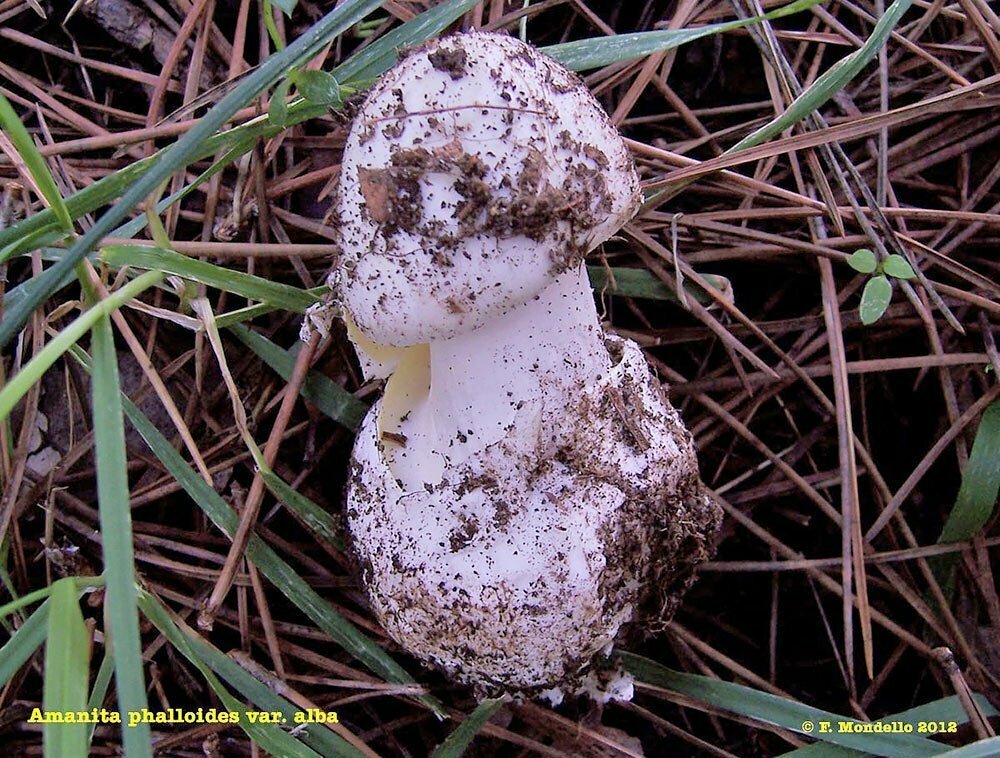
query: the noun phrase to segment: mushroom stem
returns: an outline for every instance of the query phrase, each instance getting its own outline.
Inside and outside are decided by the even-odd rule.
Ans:
[[[522,403],[540,399],[547,405],[560,401],[575,388],[591,384],[610,364],[586,271],[581,267],[563,273],[535,299],[474,331],[431,344],[431,387],[430,402],[444,442],[450,445],[450,432],[472,432],[476,437],[464,445],[469,453],[495,442],[506,433]]]
[[[428,357],[430,373],[414,372],[430,384],[425,395],[410,391],[411,405],[397,414],[398,428],[382,427],[407,442],[391,451],[390,463],[406,489],[438,484],[447,471],[504,438],[517,448],[525,449],[539,446],[538,419],[559,409],[583,387],[591,386],[611,365],[586,272],[582,266],[561,274],[534,299],[476,330],[447,339],[431,342]]]

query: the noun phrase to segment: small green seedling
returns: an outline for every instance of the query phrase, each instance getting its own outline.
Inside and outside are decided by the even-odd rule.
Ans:
[[[873,274],[864,288],[859,309],[859,314],[863,324],[869,325],[877,321],[885,312],[891,300],[892,288],[889,278],[907,280],[916,277],[914,270],[904,257],[896,254],[891,255],[879,262],[874,252],[868,249],[859,249],[847,258],[847,263],[854,269],[863,274]]]

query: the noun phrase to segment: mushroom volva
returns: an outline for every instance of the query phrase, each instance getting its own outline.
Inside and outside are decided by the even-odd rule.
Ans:
[[[641,197],[635,168],[623,140],[579,78],[533,48],[507,36],[473,33],[447,37],[410,52],[375,84],[355,117],[347,139],[336,206],[341,254],[329,281],[367,378],[387,378],[384,394],[367,415],[356,439],[346,497],[347,523],[365,592],[380,623],[403,648],[484,694],[558,697],[584,690],[601,699],[629,696],[628,681],[600,669],[612,648],[630,629],[656,630],[670,619],[698,563],[709,557],[721,515],[700,481],[692,440],[635,343],[603,331],[582,259],[636,213]]]

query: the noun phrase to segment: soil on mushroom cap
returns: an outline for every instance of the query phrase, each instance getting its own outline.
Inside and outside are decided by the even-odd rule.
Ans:
[[[383,169],[359,168],[359,183],[368,213],[380,226],[380,233],[388,239],[400,231],[429,237],[436,251],[454,249],[458,243],[456,236],[446,230],[440,220],[424,219],[423,184],[428,173],[444,173],[455,177],[453,188],[461,198],[452,211],[458,223],[458,236],[465,237],[484,234],[501,239],[522,236],[537,242],[544,241],[557,225],[566,221],[570,230],[568,244],[551,246],[550,255],[556,273],[579,263],[586,251],[573,242],[575,229],[587,229],[595,225],[597,214],[604,213],[610,205],[610,195],[602,172],[583,163],[575,163],[569,169],[561,186],[554,186],[545,178],[549,171],[545,156],[536,149],[530,148],[519,173],[503,176],[496,187],[485,180],[489,169],[477,155],[466,152],[457,140],[446,145],[431,149],[420,147],[396,149],[391,155],[389,167]],[[447,265],[447,255],[439,264]]]
[[[439,47],[428,55],[428,59],[435,69],[448,73],[453,81],[462,78],[465,74],[467,59],[467,54],[462,47],[455,45],[451,47]]]

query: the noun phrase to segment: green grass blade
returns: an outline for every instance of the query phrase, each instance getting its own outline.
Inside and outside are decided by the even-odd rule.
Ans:
[[[70,247],[63,258],[52,267],[58,278],[70,270],[139,204],[173,174],[190,163],[199,153],[205,141],[214,135],[237,111],[285,75],[287,71],[314,56],[328,40],[348,29],[381,4],[382,0],[347,0],[325,16],[285,49],[270,56],[202,117],[196,125],[161,155],[124,193],[119,201],[102,215],[91,228]],[[6,312],[0,324],[0,349],[6,346],[22,328],[32,312],[50,295],[49,291],[41,288]]]
[[[700,39],[749,25],[755,18],[730,22],[718,23],[691,29],[676,29],[641,32],[574,41],[541,48],[544,53],[572,71],[581,72],[670,50]]]
[[[319,408],[324,414],[353,431],[357,429],[367,410],[367,406],[341,387],[318,372],[309,371],[301,390],[301,395]],[[295,361],[294,354],[279,347],[264,337],[241,325],[229,327],[230,332],[257,355],[273,370],[287,381],[291,376]]]
[[[27,594],[0,607],[0,619],[22,608],[49,597],[51,593],[51,585]],[[104,586],[104,578],[94,576],[85,576],[83,577],[73,577],[79,592]]]
[[[87,705],[88,710],[100,709],[103,704],[114,673],[114,663],[113,656],[106,653],[103,657],[96,676]],[[97,723],[90,723],[88,727],[87,738],[90,745]]]
[[[279,133],[281,129],[270,124],[266,117],[258,117],[248,122],[208,138],[199,147],[191,162],[223,153],[222,157],[193,182],[157,204],[159,213],[188,194],[197,186],[250,150],[258,138],[267,139]],[[152,156],[125,167],[64,198],[66,205],[73,219],[97,210],[118,198],[137,180],[155,165],[169,148],[165,148]],[[52,209],[46,209],[0,231],[0,261],[35,249],[46,242],[39,242],[37,235],[52,234],[52,238],[41,238],[53,242],[63,239],[64,233],[55,233],[59,226]],[[328,113],[327,107],[313,106],[303,101],[290,105],[287,126],[294,125]],[[147,222],[144,214],[111,232],[113,236],[134,236]]]
[[[4,687],[11,678],[31,657],[39,648],[45,640],[47,632],[48,616],[51,603],[47,600],[30,615],[21,626],[0,649],[0,688]]]
[[[271,0],[274,6],[278,7],[286,16],[290,18],[297,4],[298,0]]]
[[[839,61],[821,75],[789,105],[786,110],[770,122],[746,137],[726,152],[730,153],[763,143],[812,114],[846,86],[876,55],[902,17],[912,4],[912,0],[895,0],[876,24],[870,36],[860,48]]]
[[[587,266],[591,285],[597,294],[605,290],[610,294],[626,297],[679,302],[679,298],[676,293],[650,271],[646,269],[615,267],[610,267],[610,276],[606,267],[595,265]],[[685,281],[684,287],[686,294],[706,306],[713,302],[706,292],[695,284]],[[726,290],[731,286],[726,277],[704,274],[702,275],[716,290]]]
[[[7,603],[0,607],[0,618],[3,618],[24,608],[37,602],[47,599],[51,594],[52,587],[48,586],[34,591]]]
[[[908,710],[879,719],[874,723],[889,723],[897,721],[907,724],[915,724],[919,722],[942,721],[948,722],[953,721],[960,725],[969,722],[969,716],[956,695],[945,698],[918,706]],[[847,758],[860,758],[868,754],[863,752],[820,742],[783,754],[783,758]],[[977,705],[986,717],[990,718],[1000,714],[985,698],[979,695],[973,695]],[[946,750],[946,746],[941,745],[942,752]]]
[[[942,753],[942,758],[996,758],[1000,753],[1000,737],[992,737],[955,749]]]
[[[74,234],[73,222],[63,199],[43,157],[6,97],[0,94],[0,126],[7,135],[24,162],[38,189],[51,208],[66,234]]]
[[[203,184],[221,172],[243,155],[251,150],[254,144],[253,138],[239,140],[235,146],[227,150],[216,160],[190,183],[185,185],[170,195],[159,200],[156,207],[157,214],[162,214],[172,206],[186,197]],[[147,227],[149,218],[147,214],[140,214],[112,231],[110,236],[131,239]]]
[[[336,641],[346,651],[375,673],[393,683],[414,684],[415,680],[380,647],[334,610],[264,541],[254,534],[248,543],[246,555],[269,581],[321,629]],[[124,404],[126,414],[136,430],[166,469],[220,530],[231,537],[237,529],[238,517],[225,501],[185,462],[169,442],[126,397]],[[440,715],[444,715],[443,707],[435,699],[425,696],[418,699]]]
[[[34,250],[41,246],[54,244],[62,240],[65,236],[65,232],[51,229],[46,227],[29,233],[0,249],[0,263],[4,262],[25,250]]]
[[[440,33],[467,11],[476,5],[480,0],[451,0],[429,10],[382,36],[363,50],[335,68],[332,73],[341,82],[353,84],[371,82],[395,64],[399,49],[417,45]]]
[[[99,259],[114,268],[129,266],[140,269],[159,270],[201,283],[208,286],[234,293],[253,300],[264,302],[281,309],[302,313],[310,306],[319,302],[319,298],[305,290],[238,271],[225,268],[163,248],[149,245],[123,245],[104,246],[99,253]]]
[[[222,313],[216,316],[216,325],[218,329],[228,328],[254,319],[258,317],[274,311],[273,307],[267,304],[256,304],[258,305],[249,306]]]
[[[759,23],[765,19],[775,19],[797,13],[818,4],[823,0],[798,0],[764,15],[728,22],[718,23],[692,29],[664,30],[632,33],[568,42],[541,48],[542,52],[558,61],[570,70],[581,71],[598,68],[673,49],[696,40]]]
[[[198,659],[250,703],[262,711],[271,712],[280,711],[288,726],[295,726],[296,715],[304,712],[286,700],[188,627],[173,614],[156,598],[145,593],[140,601],[144,611],[156,624],[165,637],[172,641],[180,637]],[[358,752],[341,737],[327,728],[320,725],[307,727],[298,734],[301,740],[324,756],[354,756]]]
[[[77,588],[72,578],[58,580],[53,586],[49,602],[48,625],[46,642],[43,693],[43,709],[49,714],[86,711],[90,655],[90,638],[80,609]],[[87,751],[87,723],[44,723],[43,734],[45,755],[63,758],[86,757]]]
[[[58,292],[77,280],[75,270],[60,276],[54,276],[51,267],[45,269],[39,274],[24,281],[5,294],[4,301],[4,308],[14,308],[22,301],[30,297],[35,290],[50,289],[54,292]],[[41,257],[45,260],[45,254]]]
[[[247,716],[248,709],[238,700],[234,698],[197,653],[188,637],[181,632],[165,608],[147,593],[142,593],[139,601],[145,615],[182,655],[197,667],[229,712],[237,714],[239,727],[259,746],[273,755],[295,758],[319,758],[320,754],[312,750],[284,731],[277,724],[265,723],[252,723]]]
[[[503,705],[505,701],[501,698],[487,699],[480,703],[474,711],[433,752],[432,758],[460,758],[464,753],[476,735]]]
[[[807,721],[817,725],[820,721],[862,723],[852,719],[747,687],[702,676],[672,671],[651,660],[623,651],[619,656],[626,669],[640,681],[679,693],[730,712],[782,727],[791,731],[804,734],[803,725]],[[936,755],[942,751],[942,744],[913,735],[903,734],[868,734],[840,733],[834,728],[828,733],[821,733],[819,729],[806,736],[844,747],[893,758],[914,758]]]
[[[339,550],[344,550],[345,546],[341,532],[338,528],[333,517],[310,499],[298,492],[272,471],[261,469],[260,474],[267,487],[289,510],[294,512],[319,538],[331,544]]]
[[[995,401],[985,411],[978,427],[969,459],[964,472],[956,501],[938,539],[939,543],[959,541],[972,538],[979,532],[992,516],[1000,489],[1000,401]]]
[[[88,213],[95,211],[118,197],[130,183],[142,175],[155,161],[158,155],[130,165],[113,174],[107,176],[65,198],[65,204],[72,218],[78,218]],[[35,235],[58,232],[51,240],[56,241],[66,236],[60,230],[60,224],[52,209],[45,209],[20,221],[12,226],[0,230],[0,249],[4,250],[4,259],[35,249]]]
[[[19,600],[19,594],[9,570],[8,563],[11,543],[9,535],[0,541],[0,587],[5,588],[15,603]],[[0,606],[0,625],[10,633],[14,630],[7,621],[5,617],[11,612],[16,612],[20,609],[16,608],[6,613],[2,612],[2,608],[7,606]],[[23,621],[23,615],[19,615],[18,620]],[[9,428],[9,424],[5,422],[5,426]]]
[[[106,584],[107,620],[111,654],[113,658],[119,711],[122,716],[122,733],[125,750],[130,757],[152,756],[150,726],[146,723],[128,727],[128,714],[147,708],[146,692],[136,600],[137,595],[123,415],[117,359],[110,319],[105,313],[95,324],[92,331],[92,379],[94,444],[96,452],[98,502]]]
[[[44,348],[7,383],[0,392],[0,420],[6,419],[15,405],[55,362],[64,353],[101,319],[123,305],[146,289],[162,280],[164,275],[159,272],[147,272],[114,292],[108,298],[93,305],[46,344]],[[56,267],[51,267],[46,273],[54,272]]]
[[[266,123],[259,121],[239,126],[206,140],[196,156],[197,160],[223,152],[223,156],[193,182],[156,205],[159,212],[188,194],[195,188],[241,155],[250,150],[256,137],[271,135],[279,130],[268,127]],[[77,191],[65,199],[66,208],[74,219],[95,211],[119,197],[131,184],[151,168],[165,152],[165,148],[152,156],[125,167]],[[46,209],[0,231],[0,261],[36,249],[39,245],[50,244],[64,238],[53,211]],[[132,236],[147,223],[144,214],[112,232],[113,236]],[[302,105],[296,110],[297,122],[318,115],[315,108]],[[122,232],[134,226],[130,235]]]

